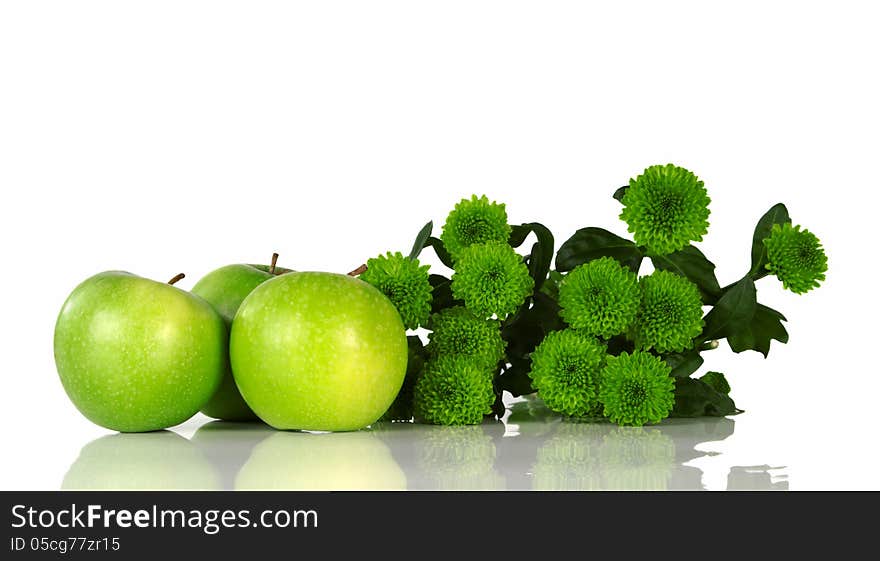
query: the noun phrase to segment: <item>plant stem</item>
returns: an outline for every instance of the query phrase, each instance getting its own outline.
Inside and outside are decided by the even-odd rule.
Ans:
[[[719,340],[712,340],[704,343],[700,346],[699,350],[700,352],[704,351],[717,349],[719,346]]]
[[[271,260],[269,271],[269,274],[273,275],[277,274],[275,273],[277,262],[279,257],[279,253],[273,253]]]
[[[348,276],[357,276],[363,273],[367,270],[367,264],[363,264],[353,270],[348,273],[347,272]]]
[[[184,278],[185,278],[185,274],[183,273],[179,273],[172,278],[166,283],[169,285],[173,285]]]

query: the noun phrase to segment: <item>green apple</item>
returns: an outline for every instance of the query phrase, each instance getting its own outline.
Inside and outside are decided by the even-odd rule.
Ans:
[[[202,298],[170,285],[118,271],[109,271],[91,277],[78,286],[63,305],[55,326],[54,350],[57,369],[68,396],[83,415],[98,425],[123,432],[142,432],[163,429],[183,422],[196,413],[216,391],[228,366],[227,329],[218,313]]]
[[[407,477],[384,443],[371,430],[345,433],[321,434],[277,432],[256,446],[247,462],[240,470],[235,480],[235,490],[403,490],[407,489]]]
[[[402,321],[390,300],[368,283],[346,275],[317,272],[294,272],[270,279],[254,289],[242,304],[233,322],[230,339],[230,358],[237,385],[244,399],[259,417],[275,428],[332,431],[356,430],[375,422],[391,405],[402,385],[407,365],[407,342]]]
[[[210,272],[196,283],[191,292],[203,298],[211,304],[229,326],[242,302],[254,288],[278,274],[290,271],[274,266],[277,255],[273,257],[273,265],[268,266],[241,264],[229,265]],[[231,369],[227,369],[219,388],[209,401],[201,408],[201,412],[210,417],[231,421],[254,420],[258,418],[243,399],[236,385]]]
[[[64,477],[61,488],[65,490],[213,490],[220,488],[220,480],[212,465],[205,459],[199,449],[188,440],[170,431],[159,431],[147,434],[112,434],[97,439],[84,446]]]

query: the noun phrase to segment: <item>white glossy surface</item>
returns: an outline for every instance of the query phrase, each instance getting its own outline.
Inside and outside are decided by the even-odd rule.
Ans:
[[[211,489],[556,490],[652,490],[745,489],[776,490],[789,488],[787,466],[762,462],[760,457],[741,465],[739,458],[725,453],[728,442],[734,439],[737,420],[726,418],[669,420],[655,427],[623,428],[604,423],[592,424],[569,422],[547,412],[539,402],[523,401],[513,404],[503,421],[463,427],[442,427],[403,423],[379,423],[371,429],[352,433],[323,433],[278,432],[260,424],[209,422],[197,427],[188,441],[171,432],[146,434],[112,434],[86,443],[59,483],[63,489],[125,488],[130,489]]]

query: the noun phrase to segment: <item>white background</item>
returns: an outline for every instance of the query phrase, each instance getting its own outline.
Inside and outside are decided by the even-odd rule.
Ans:
[[[829,278],[821,289],[798,298],[769,277],[759,283],[759,299],[788,315],[789,345],[774,345],[768,361],[755,353],[734,355],[726,347],[710,355],[707,366],[727,372],[743,414],[722,450],[730,465],[786,465],[792,489],[880,488],[876,430],[880,397],[877,363],[877,201],[880,110],[878,19],[871,2],[496,2],[244,2],[5,1],[0,6],[0,234],[3,248],[0,411],[4,443],[0,488],[56,488],[82,445],[106,432],[83,419],[66,398],[54,369],[51,341],[55,317],[68,292],[81,280],[101,270],[122,269],[161,280],[185,271],[184,288],[223,263],[266,261],[274,250],[290,268],[346,272],[384,249],[407,250],[415,233],[429,218],[440,224],[458,198],[480,192],[507,203],[511,222],[541,220],[563,240],[579,227],[595,224],[625,234],[611,192],[649,164],[676,162],[703,178],[712,198],[711,232],[699,246],[715,261],[722,285],[735,280],[747,269],[753,224],[774,202],[785,201],[795,221],[819,234],[830,256]]]

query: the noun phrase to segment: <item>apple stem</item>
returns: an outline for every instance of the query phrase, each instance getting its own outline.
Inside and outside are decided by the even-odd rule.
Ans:
[[[277,274],[275,273],[277,262],[279,257],[279,253],[273,253],[271,260],[269,271],[269,274],[273,275]]]
[[[363,273],[367,270],[367,265],[365,264],[360,265],[360,266],[353,270],[348,273],[348,276],[357,276]]]
[[[171,278],[166,284],[173,285],[184,278],[185,278],[185,274],[184,273],[180,273]]]

